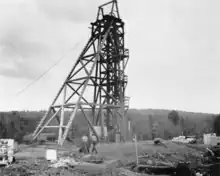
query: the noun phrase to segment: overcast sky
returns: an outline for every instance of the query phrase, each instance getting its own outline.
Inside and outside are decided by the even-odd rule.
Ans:
[[[130,108],[143,108],[174,109],[198,112],[220,113],[220,0],[214,0],[119,0],[119,5],[121,16],[126,24],[126,44],[130,51],[130,58],[127,70],[129,80],[127,95],[131,97]],[[104,0],[4,0],[0,0],[0,111],[9,110],[22,110],[27,109],[32,110],[47,109],[86,42],[90,34],[89,23],[95,20],[98,5],[107,1]],[[59,60],[62,54],[66,54],[65,58],[45,76],[23,93],[16,97],[15,95],[52,65]],[[67,52],[75,46],[74,50]]]

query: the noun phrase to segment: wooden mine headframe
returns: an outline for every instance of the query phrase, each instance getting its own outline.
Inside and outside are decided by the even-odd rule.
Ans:
[[[67,136],[77,112],[81,111],[88,123],[90,128],[95,134],[98,137],[96,132],[92,126],[98,125],[107,126],[108,131],[116,127],[126,141],[126,128],[127,124],[125,118],[125,114],[128,108],[128,99],[125,95],[125,90],[127,83],[127,77],[125,74],[125,70],[129,57],[129,51],[124,46],[124,23],[120,17],[118,9],[118,5],[116,0],[111,1],[98,7],[98,12],[96,22],[91,23],[91,36],[87,43],[60,89],[45,115],[41,120],[33,134],[34,140],[45,128],[57,128],[59,133],[58,138],[58,143],[62,146]],[[60,125],[57,126],[50,126],[51,122],[55,117]],[[71,111],[70,116],[66,122],[65,112]],[[111,10],[106,12],[107,8]]]

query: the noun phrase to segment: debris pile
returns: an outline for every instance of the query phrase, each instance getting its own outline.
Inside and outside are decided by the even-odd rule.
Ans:
[[[85,162],[98,164],[100,164],[104,163],[105,159],[106,161],[106,158],[101,156],[88,155],[86,156],[85,156],[81,159]]]
[[[208,164],[213,163],[220,163],[220,144],[217,145],[209,148],[207,148],[207,150],[204,154],[204,163]]]
[[[193,175],[198,175],[203,176],[208,175],[219,176],[220,150],[220,145],[208,148],[205,152],[201,151],[192,150],[183,145],[164,143],[169,147],[166,148],[149,144],[140,149],[139,154],[138,161],[133,157],[127,159],[129,163],[125,162],[122,159],[118,160],[108,155],[82,155],[69,151],[58,155],[57,160],[48,161],[44,158],[39,159],[29,158],[25,160],[18,160],[13,164],[5,168],[2,175],[9,176],[17,175],[22,176],[47,176],[56,175],[58,176],[63,175],[67,176],[78,175],[93,176],[101,175],[110,176],[129,175],[129,176],[145,174],[164,175],[178,175],[178,173],[190,173]],[[150,150],[146,148],[148,147],[151,149],[157,148],[157,150]]]
[[[175,166],[180,162],[187,162],[185,163],[193,162],[197,161],[197,162],[201,161],[202,157],[202,155],[194,154],[190,152],[186,152],[182,154],[176,152],[172,152],[162,153],[157,152],[150,155],[146,153],[142,153],[140,157],[139,155],[139,163],[144,164],[148,164],[156,166],[164,166],[162,165],[171,166]]]
[[[69,167],[73,167],[80,163],[81,162],[76,162],[76,160],[72,158],[68,158],[70,157],[66,158],[61,158],[55,162],[51,165],[49,166],[51,167],[58,168],[65,167],[65,168]]]
[[[59,176],[62,175],[68,176],[77,175],[81,176],[82,175],[106,175],[112,175],[113,170],[110,168],[106,167],[108,164],[108,162],[105,163],[105,158],[100,156],[95,156],[89,155],[81,158],[67,157],[60,157],[55,161],[48,161],[44,158],[45,159],[27,160],[19,160],[14,164],[9,166],[2,169],[2,172],[4,176],[11,176],[15,175],[24,176],[30,176],[28,175],[35,176],[48,176],[55,175]]]
[[[6,168],[2,169],[0,173],[3,173],[4,176],[18,176],[16,175],[23,176],[48,176],[55,175],[59,176],[63,175],[68,176],[76,175],[80,176],[82,175],[86,175],[87,172],[85,172],[82,170],[76,168],[74,167],[80,163],[76,162],[73,158],[60,158],[60,159],[53,163],[47,161],[42,159],[38,159],[34,161],[23,162],[21,163],[17,162],[17,163],[10,166]]]
[[[163,150],[155,152],[151,152],[141,151],[138,158],[138,163],[137,165],[137,161],[133,161],[128,167],[129,168],[133,171],[140,173],[155,174],[155,175],[162,174],[166,174],[171,175],[177,172],[177,170],[182,170],[179,168],[186,168],[184,169],[190,168],[190,172],[194,172],[194,168],[196,168],[200,165],[202,164],[203,158],[203,153],[198,151],[194,152],[186,147],[183,147],[186,145],[182,145],[182,147],[178,144],[179,148],[178,150],[174,149],[167,149],[173,146],[172,145],[168,143],[168,145],[166,142],[166,144],[168,148]]]
[[[159,166],[174,166],[174,162],[173,164],[170,160],[169,162],[168,156],[167,158],[165,155],[166,154],[156,153],[152,155],[150,155],[146,154],[142,156],[139,157],[139,163],[142,164],[146,165]]]

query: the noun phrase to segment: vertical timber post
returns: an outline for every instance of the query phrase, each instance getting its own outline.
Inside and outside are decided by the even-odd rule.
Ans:
[[[116,141],[116,142],[120,142],[121,140],[122,138],[122,129],[121,125],[122,127],[121,121],[121,117],[116,111],[115,109],[114,114],[115,118],[116,116],[117,123],[117,127],[115,136],[115,140],[116,140],[118,135],[120,135],[120,140],[119,138],[120,141]]]
[[[104,138],[104,118],[103,107],[101,104],[100,109],[100,119],[101,133],[101,140],[105,139]]]
[[[59,133],[58,142],[60,145],[62,138],[63,133],[64,119],[65,109],[64,109],[66,98],[66,85],[64,85],[63,99],[63,103],[61,113],[60,120]]]

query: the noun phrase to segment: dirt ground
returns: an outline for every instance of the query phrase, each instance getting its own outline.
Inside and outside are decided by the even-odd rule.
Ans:
[[[48,173],[57,175],[59,172],[59,175],[73,175],[73,173],[80,175],[137,175],[137,174],[126,169],[126,165],[136,162],[136,152],[134,143],[130,142],[131,143],[121,143],[103,144],[99,144],[97,148],[100,153],[94,157],[98,158],[102,158],[106,162],[101,164],[83,164],[73,168],[49,168],[50,163],[44,160],[46,153],[46,149],[57,149],[58,153],[58,157],[71,156],[71,158],[86,161],[82,159],[84,158],[79,159],[78,148],[70,143],[66,143],[62,148],[52,143],[48,143],[47,145],[19,145],[19,151],[16,155],[17,163],[12,165],[5,169],[4,168],[5,172],[13,172],[18,175],[32,175],[36,174],[45,175],[49,175]],[[154,145],[152,141],[147,141],[143,142],[138,142],[138,155],[148,157],[148,163],[155,164],[154,162],[158,160],[159,163],[176,163],[180,161],[190,161],[195,160],[201,156],[201,151],[194,148],[183,145],[178,144],[168,141],[163,142],[166,145]],[[28,173],[25,172],[28,170]]]

